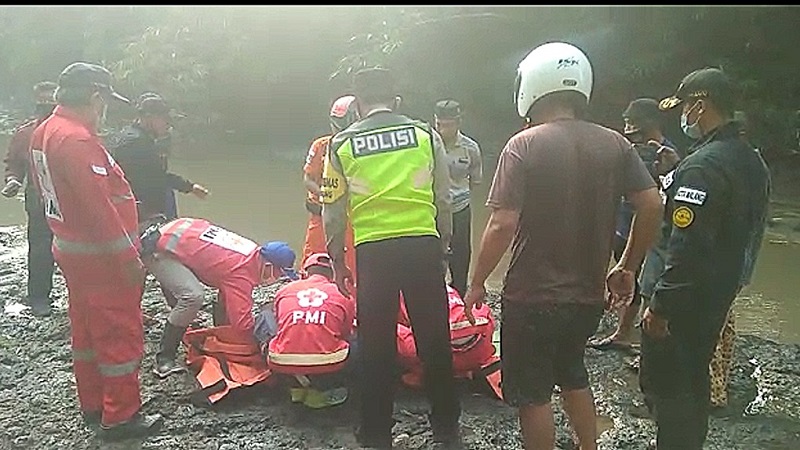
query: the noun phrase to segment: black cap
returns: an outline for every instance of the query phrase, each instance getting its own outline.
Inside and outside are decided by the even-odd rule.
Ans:
[[[435,104],[435,116],[440,119],[456,119],[460,118],[461,114],[461,108],[460,104],[456,101],[451,99],[447,99],[439,101]]]
[[[623,113],[623,117],[625,124],[624,134],[628,135],[637,133],[644,125],[659,125],[661,111],[660,111],[658,101],[652,98],[638,98],[631,102]]]
[[[397,94],[395,91],[395,82],[394,78],[389,70],[381,67],[375,67],[362,69],[355,73],[353,77],[353,89],[356,97],[366,97],[372,99],[377,98],[381,100],[392,98]]]
[[[659,104],[660,110],[668,110],[677,106],[686,100],[696,98],[708,98],[714,101],[727,105],[733,104],[735,94],[735,87],[732,81],[721,69],[708,67],[691,72],[684,77],[673,96],[662,99]]]
[[[59,76],[58,81],[59,87],[95,87],[101,92],[126,103],[131,103],[128,99],[115,92],[111,86],[112,80],[112,74],[108,70],[101,66],[94,64],[82,62],[75,62],[66,67]]]

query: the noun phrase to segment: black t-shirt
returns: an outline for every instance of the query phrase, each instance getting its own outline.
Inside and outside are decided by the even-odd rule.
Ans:
[[[167,171],[166,149],[160,148],[155,139],[136,125],[129,125],[107,139],[107,148],[122,169],[137,200],[140,221],[157,214],[166,214],[166,195],[171,188],[184,192],[192,191],[192,182]]]

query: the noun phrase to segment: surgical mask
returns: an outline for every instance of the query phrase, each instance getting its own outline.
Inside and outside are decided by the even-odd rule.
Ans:
[[[34,112],[37,118],[45,118],[51,114],[54,109],[56,105],[49,103],[36,103]]]
[[[699,103],[695,103],[686,113],[681,115],[681,129],[689,138],[694,139],[700,139],[703,135],[701,128],[699,126],[699,114],[697,119],[692,125],[688,124],[688,115]]]

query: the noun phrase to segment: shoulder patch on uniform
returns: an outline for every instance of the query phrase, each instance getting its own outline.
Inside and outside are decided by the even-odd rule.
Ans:
[[[694,219],[694,211],[686,206],[680,206],[674,210],[672,217],[673,223],[676,227],[683,229],[691,225]]]
[[[694,204],[700,206],[702,206],[706,200],[708,194],[704,191],[697,189],[682,186],[678,188],[673,200],[677,202],[682,202]]]
[[[662,189],[666,190],[667,189],[671,186],[674,180],[674,176],[675,170],[673,170],[661,177],[661,183]]]

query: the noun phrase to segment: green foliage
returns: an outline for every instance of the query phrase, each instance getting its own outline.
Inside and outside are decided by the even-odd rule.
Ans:
[[[791,146],[792,122],[800,95],[800,79],[795,74],[800,58],[793,44],[800,39],[800,11],[794,8],[632,7],[424,7],[371,6],[354,8],[328,7],[0,7],[0,101],[28,99],[33,82],[55,78],[67,64],[79,60],[103,63],[118,76],[118,91],[133,98],[145,91],[157,91],[188,115],[187,127],[206,127],[214,123],[227,132],[253,136],[254,141],[310,138],[292,127],[307,127],[309,136],[327,130],[325,112],[331,100],[347,89],[351,73],[365,66],[383,65],[395,71],[406,112],[428,119],[432,103],[445,96],[456,97],[464,104],[466,125],[491,140],[503,139],[520,125],[511,103],[515,65],[531,48],[549,40],[565,40],[585,49],[595,68],[594,106],[603,122],[616,125],[620,112],[633,97],[666,95],[673,90],[683,75],[703,65],[721,64],[741,81],[746,109],[754,124],[754,135],[769,146]]]

